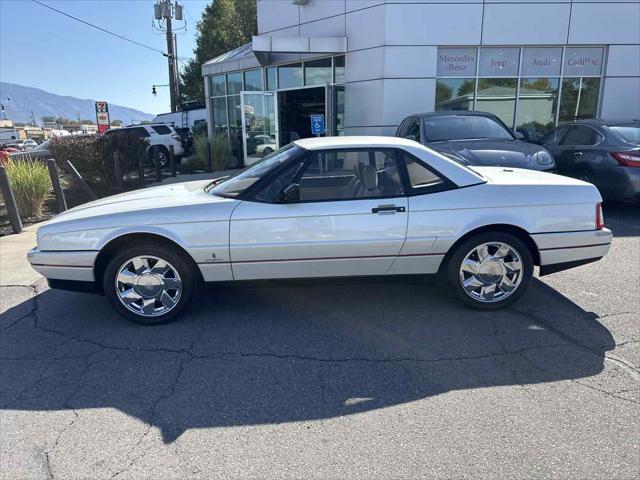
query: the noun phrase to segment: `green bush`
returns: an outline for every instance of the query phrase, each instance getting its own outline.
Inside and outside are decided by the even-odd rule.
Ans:
[[[223,170],[228,167],[229,163],[232,159],[231,150],[227,136],[222,134],[214,134],[211,138],[211,146],[212,164],[213,170]],[[195,160],[190,160],[189,164],[194,166],[193,170],[200,169],[206,169],[208,164],[207,162],[208,148],[207,144],[209,140],[206,134],[200,134],[195,136],[193,141],[195,156]]]
[[[137,137],[129,132],[123,131],[113,135],[90,135],[57,137],[52,140],[49,149],[59,166],[64,169],[66,161],[70,161],[78,171],[89,184],[98,185],[109,187],[113,184],[115,179],[113,154],[118,151],[122,172],[124,173],[137,170],[138,157],[145,159],[147,144],[146,140]]]
[[[193,144],[194,154],[187,163],[190,169],[195,170],[206,170],[208,165],[207,162],[208,148],[207,144],[208,142],[208,138],[206,134],[199,134],[194,136],[193,140]]]
[[[11,162],[7,165],[7,170],[19,212],[24,217],[42,216],[42,208],[50,193],[51,185],[47,166],[42,161],[31,159],[24,159]]]

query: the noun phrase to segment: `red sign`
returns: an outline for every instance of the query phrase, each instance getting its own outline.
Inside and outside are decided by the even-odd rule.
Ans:
[[[97,101],[95,104],[97,125],[98,127],[98,133],[102,134],[107,131],[110,127],[110,119],[108,110],[108,106],[107,102],[101,101]]]

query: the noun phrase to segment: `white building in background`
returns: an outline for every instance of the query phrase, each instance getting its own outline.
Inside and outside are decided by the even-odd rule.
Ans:
[[[293,138],[311,136],[310,119],[311,114],[325,114],[327,134],[364,134],[393,135],[402,118],[411,113],[448,109],[474,109],[495,112],[506,124],[533,139],[559,122],[588,117],[627,119],[640,118],[640,0],[444,0],[257,0],[259,34],[252,43],[203,64],[210,133],[229,135],[237,155],[251,164],[261,142],[287,143]]]

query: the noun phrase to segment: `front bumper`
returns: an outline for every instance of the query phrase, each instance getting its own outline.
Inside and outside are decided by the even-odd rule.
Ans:
[[[600,259],[608,253],[612,239],[612,232],[608,229],[604,228],[599,230],[535,234],[531,236],[538,247],[540,258],[541,274],[550,273],[570,268]]]
[[[34,247],[27,255],[28,261],[35,270],[49,280],[57,280],[87,282],[94,282],[94,265],[98,252],[94,251],[41,251]]]

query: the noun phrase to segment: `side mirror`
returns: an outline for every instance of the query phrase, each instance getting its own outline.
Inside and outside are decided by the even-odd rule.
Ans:
[[[416,136],[414,135],[406,135],[405,138],[411,140],[416,141]]]
[[[525,139],[525,135],[518,131],[513,131],[514,135],[517,140],[523,140]]]
[[[290,185],[283,189],[278,198],[279,203],[292,203],[299,202],[301,198],[300,197],[300,185],[295,183]]]

